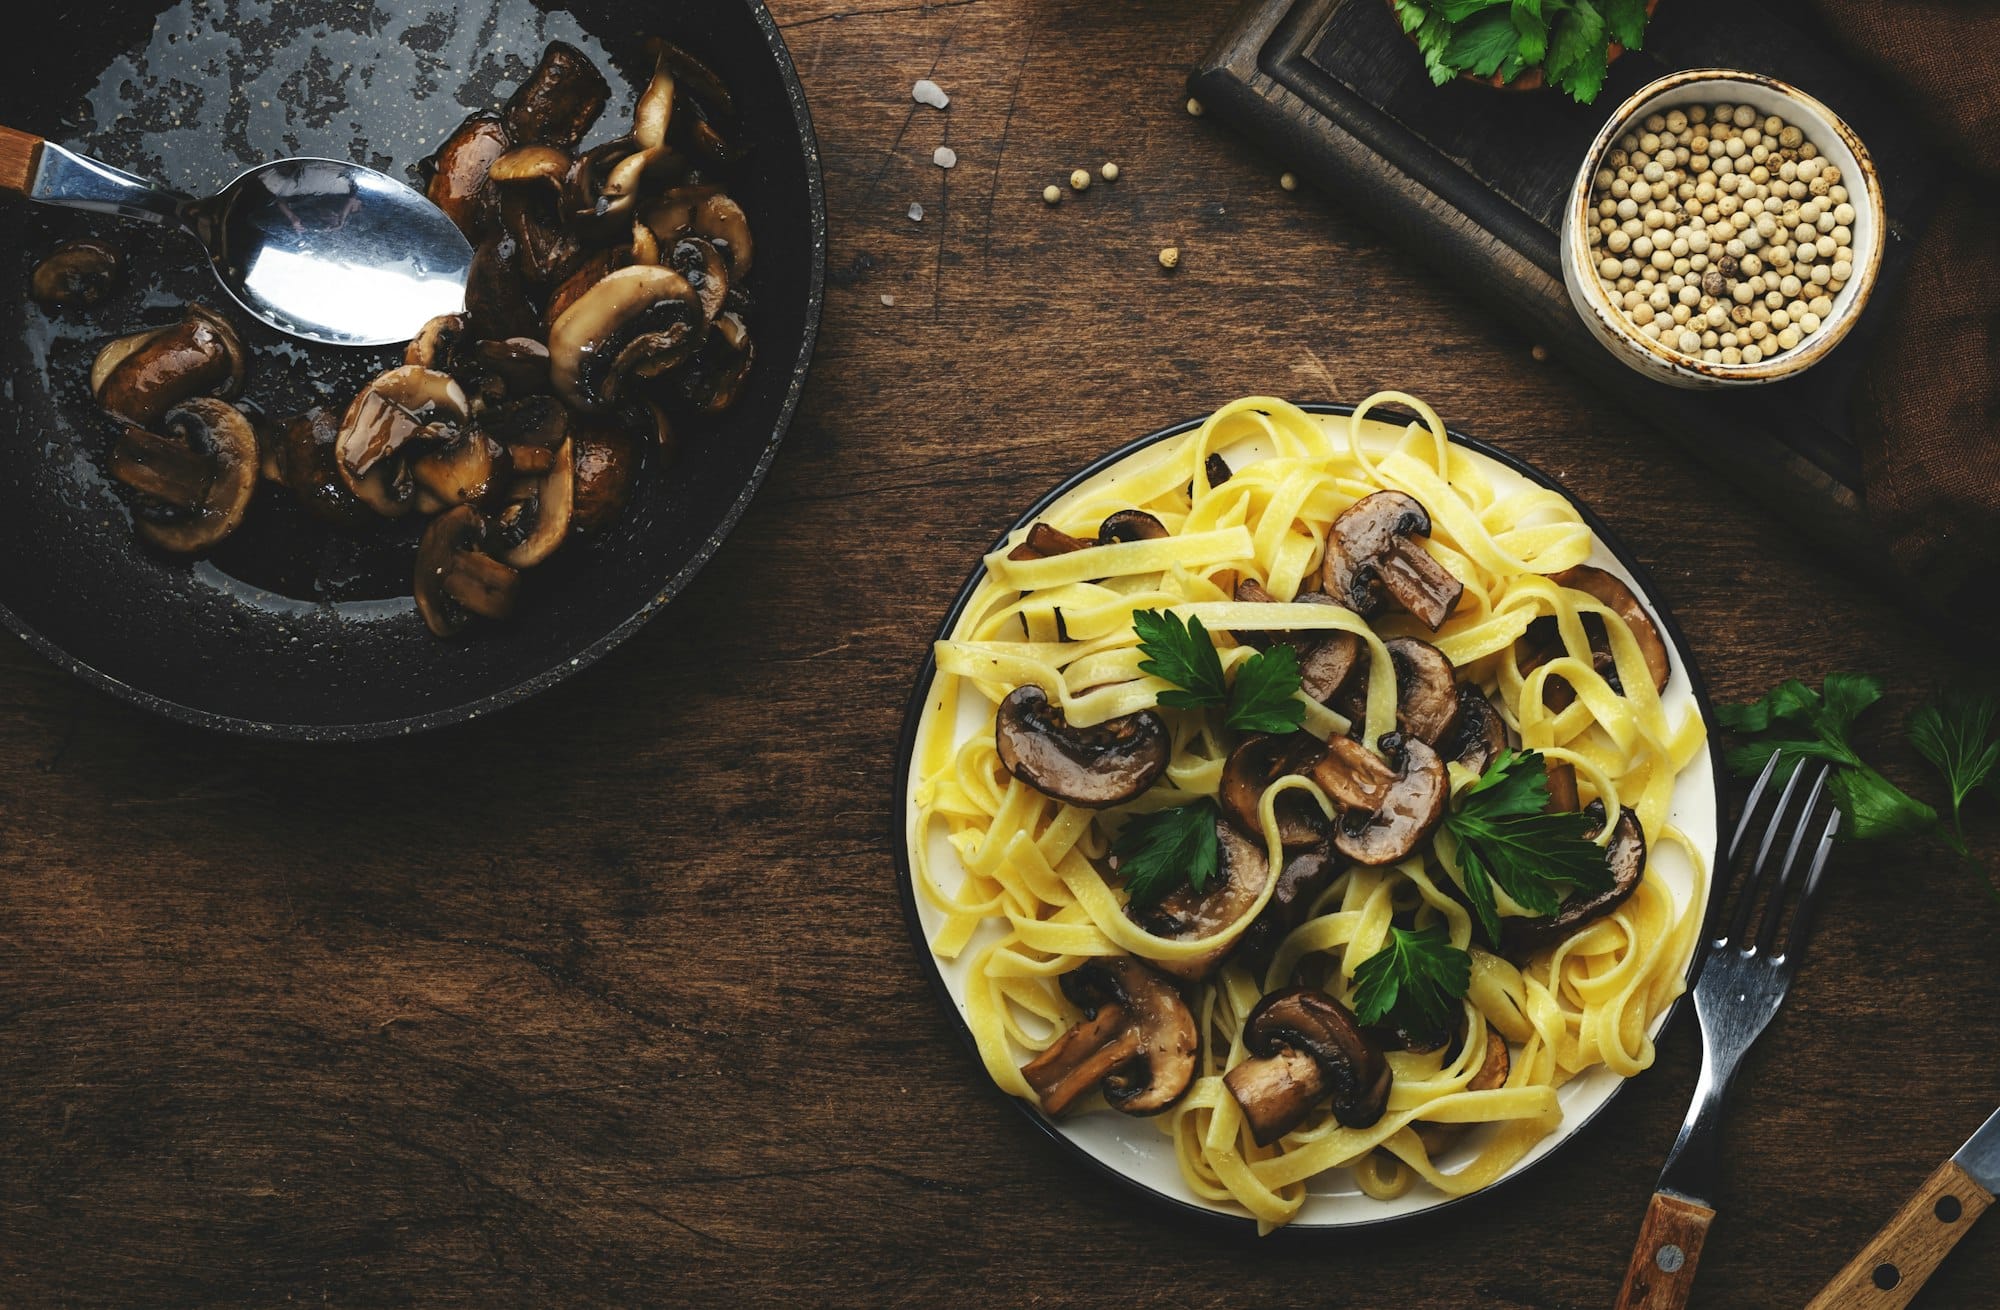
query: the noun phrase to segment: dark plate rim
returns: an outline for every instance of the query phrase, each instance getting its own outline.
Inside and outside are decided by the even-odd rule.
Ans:
[[[290,741],[359,741],[428,731],[501,710],[540,693],[591,666],[632,635],[689,584],[716,553],[740,520],[768,473],[797,410],[814,354],[823,309],[828,227],[819,144],[801,81],[781,32],[762,0],[742,0],[762,33],[790,102],[805,164],[812,246],[802,344],[769,441],[738,496],[686,565],[669,578],[637,612],[549,669],[501,690],[457,704],[401,718],[332,724],[273,722],[200,709],[132,685],[74,657],[0,602],[0,622],[44,658],[90,685],[169,719],[237,736]]]
[[[957,1030],[977,1075],[984,1078],[975,1039],[943,978],[919,917],[907,840],[908,775],[919,728],[936,673],[934,641],[948,637],[984,574],[983,562],[974,567],[923,656],[899,736],[893,783],[892,848],[906,929],[936,998]],[[1486,442],[1446,428],[1450,441],[1490,458],[1568,501],[1606,549],[1637,579],[1645,599],[1682,658],[1698,713],[1709,731],[1707,747],[1714,779],[1718,851],[1727,814],[1726,774],[1708,690],[1677,621],[1661,600],[1650,574],[1599,516],[1555,479],[1528,462]],[[1624,1079],[1551,1150],[1478,1191],[1448,1199],[1421,1212],[1347,1224],[1287,1225],[1262,1240],[1333,1240],[1360,1232],[1378,1232],[1434,1222],[1440,1214],[1486,1200],[1557,1156],[1605,1111],[1632,1080]],[[1006,1099],[1036,1130],[1094,1173],[1177,1214],[1191,1224],[1213,1231],[1255,1237],[1257,1220],[1210,1209],[1155,1190],[1084,1151],[1027,1102],[1008,1095]],[[1003,532],[989,551],[1005,543],[1008,534],[1029,524],[1057,500],[1104,469],[1148,447],[1199,428],[1207,416],[1157,430],[1101,456],[1041,497]],[[1705,930],[1683,979],[1687,989],[1669,1005],[1658,1029],[1662,1037],[1681,1013],[1705,956]],[[1356,406],[1343,403],[1305,403],[1298,408],[1317,415],[1351,416]],[[1715,911],[1716,851],[1709,851],[1710,878],[1704,921]]]

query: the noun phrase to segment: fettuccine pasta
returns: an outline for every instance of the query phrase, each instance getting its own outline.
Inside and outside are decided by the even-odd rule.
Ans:
[[[1504,951],[1480,935],[1447,840],[1385,865],[1344,862],[1254,960],[1237,951],[1198,981],[1179,985],[1200,1037],[1192,1083],[1165,1111],[1132,1126],[1169,1137],[1187,1187],[1203,1201],[1248,1212],[1266,1232],[1298,1215],[1312,1180],[1341,1169],[1365,1195],[1389,1199],[1421,1186],[1461,1195],[1495,1182],[1562,1120],[1556,1090],[1597,1065],[1627,1077],[1653,1063],[1653,1024],[1683,989],[1704,901],[1702,854],[1670,821],[1675,779],[1706,746],[1699,714],[1663,707],[1649,650],[1616,604],[1560,581],[1593,555],[1593,535],[1564,496],[1528,482],[1495,487],[1486,459],[1452,443],[1429,406],[1385,392],[1346,417],[1316,417],[1280,400],[1254,397],[1223,407],[1196,430],[1138,453],[1066,500],[1047,524],[1086,546],[1033,559],[1019,532],[986,559],[984,576],[935,655],[937,672],[917,746],[911,850],[916,889],[929,908],[933,951],[967,963],[966,1014],[987,1073],[1011,1095],[1038,1099],[1022,1068],[1080,1021],[1059,980],[1088,961],[1130,956],[1172,974],[1233,943],[1270,908],[1285,858],[1277,807],[1295,802],[1334,811],[1311,779],[1288,775],[1264,793],[1252,842],[1274,873],[1235,921],[1196,939],[1153,932],[1128,906],[1110,847],[1121,822],[1218,794],[1234,738],[1215,711],[1159,708],[1170,683],[1140,669],[1135,610],[1200,618],[1230,673],[1255,654],[1249,635],[1282,634],[1298,642],[1345,631],[1359,638],[1366,693],[1305,706],[1304,732],[1374,744],[1398,727],[1397,671],[1386,642],[1417,636],[1445,655],[1459,683],[1486,695],[1513,743],[1573,772],[1577,800],[1635,816],[1652,851],[1678,845],[1695,868],[1695,890],[1678,896],[1651,867],[1616,907],[1531,953]],[[1351,1007],[1356,968],[1386,946],[1392,925],[1435,925],[1474,961],[1459,1034],[1437,1049],[1390,1049],[1387,1106],[1369,1127],[1345,1127],[1323,1105],[1272,1144],[1258,1146],[1223,1076],[1249,1058],[1244,1023],[1263,996],[1302,982]],[[1065,723],[1082,730],[1156,710],[1172,736],[1167,767],[1142,794],[1109,810],[1058,801],[1009,772],[991,730],[956,732],[968,704],[990,725],[994,706],[1031,684]],[[1464,591],[1437,630],[1392,605],[1368,618],[1315,593],[1335,519],[1366,496],[1387,490],[1412,496],[1429,514],[1428,554]],[[1157,520],[1165,536],[1093,544],[1106,517],[1135,509]],[[1389,403],[1419,416],[1391,441],[1371,413]],[[1492,1086],[1488,1033],[1506,1042],[1505,1079]],[[1454,762],[1447,771],[1454,798],[1479,776]],[[1502,892],[1498,912],[1512,920],[1527,913]],[[932,838],[941,836],[955,859],[932,859]],[[1262,586],[1263,602],[1238,599],[1245,582]],[[1559,640],[1528,658],[1534,634]]]

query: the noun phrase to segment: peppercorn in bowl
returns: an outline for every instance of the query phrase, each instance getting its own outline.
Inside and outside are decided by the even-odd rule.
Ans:
[[[1871,292],[1881,258],[1884,211],[1877,174],[1859,138],[1824,105],[1797,89],[1762,75],[1711,69],[1679,72],[1643,87],[1616,110],[1594,141],[1573,184],[1561,236],[1562,271],[1572,302],[1591,332],[1631,368],[1674,386],[1708,388],[1774,381],[1794,375],[1828,355],[1856,322]]]

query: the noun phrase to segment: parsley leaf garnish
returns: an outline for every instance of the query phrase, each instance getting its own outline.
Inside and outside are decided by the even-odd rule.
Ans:
[[[1225,723],[1231,728],[1246,732],[1285,733],[1298,728],[1303,721],[1305,707],[1296,695],[1302,684],[1297,652],[1289,645],[1277,644],[1245,661],[1238,670],[1230,693]]]
[[[1219,656],[1200,619],[1191,617],[1184,621],[1171,612],[1144,610],[1133,613],[1133,624],[1141,650],[1148,658],[1138,665],[1139,670],[1175,684],[1178,690],[1160,693],[1159,702],[1169,707],[1190,709],[1222,704],[1229,694]]]
[[[1133,816],[1114,840],[1112,847],[1131,905],[1152,905],[1185,881],[1200,893],[1217,874],[1219,858],[1216,832],[1217,812],[1213,803],[1205,799],[1183,806]]]
[[[1819,692],[1794,679],[1780,684],[1758,701],[1745,705],[1719,705],[1717,715],[1725,728],[1745,739],[1724,753],[1728,768],[1742,776],[1756,776],[1774,754],[1781,756],[1775,779],[1783,781],[1807,758],[1830,761],[1835,767],[1828,785],[1845,815],[1840,835],[1862,840],[1911,835],[1940,829],[1935,809],[1903,791],[1860,758],[1849,737],[1860,716],[1884,694],[1880,680],[1866,674],[1828,673]]]
[[[1282,644],[1248,658],[1239,668],[1233,686],[1226,680],[1220,657],[1199,618],[1190,617],[1184,622],[1171,612],[1148,610],[1134,612],[1133,623],[1144,659],[1137,668],[1175,684],[1178,689],[1160,693],[1159,703],[1172,708],[1195,709],[1227,705],[1226,725],[1243,732],[1289,732],[1303,723],[1304,707],[1296,698],[1301,682],[1296,650]]]
[[[1996,720],[2000,720],[2000,693],[1957,688],[1949,690],[1911,715],[1908,730],[1912,745],[1942,774],[1951,793],[1952,820],[1955,833],[1963,840],[1961,816],[1964,802],[1974,790],[1989,783],[2000,764],[2000,731],[1996,731]]]
[[[1497,884],[1515,902],[1536,916],[1554,914],[1571,891],[1600,892],[1613,884],[1603,849],[1590,839],[1593,819],[1579,812],[1547,813],[1547,766],[1539,751],[1507,751],[1498,756],[1477,782],[1462,794],[1459,810],[1446,817],[1445,827],[1455,839],[1462,884],[1490,940],[1499,942],[1501,930],[1492,885]]]
[[[1399,24],[1417,45],[1431,81],[1441,85],[1462,73],[1512,82],[1528,69],[1540,67],[1549,83],[1587,104],[1598,96],[1608,73],[1609,47],[1613,42],[1631,50],[1642,48],[1648,19],[1645,0],[1394,0]]]
[[[1435,924],[1412,932],[1393,927],[1383,948],[1355,968],[1356,1016],[1364,1026],[1377,1024],[1390,1017],[1410,1032],[1435,1033],[1449,1031],[1455,1022],[1456,1002],[1469,990],[1471,962],[1470,953],[1451,945],[1443,925]]]

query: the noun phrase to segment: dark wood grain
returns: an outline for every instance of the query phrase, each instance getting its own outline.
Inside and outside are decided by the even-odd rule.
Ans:
[[[646,631],[589,673],[516,710],[436,736],[334,749],[278,748],[170,726],[74,683],[10,640],[0,652],[0,1304],[87,1305],[826,1303],[1599,1307],[1610,1304],[1696,1070],[1691,1023],[1570,1150],[1447,1223],[1347,1241],[1250,1241],[1187,1228],[1083,1171],[1028,1130],[956,1042],[903,935],[890,859],[890,757],[923,646],[980,549],[1048,485],[1131,436],[1251,391],[1349,401],[1388,384],[1426,395],[1456,425],[1543,465],[1599,508],[1652,570],[1719,694],[1742,698],[1785,676],[1859,666],[1891,678],[1882,737],[1929,687],[1970,667],[1786,528],[1496,322],[1335,198],[1277,188],[1285,165],[1183,109],[1183,79],[1224,19],[1212,0],[778,0],[825,147],[836,276],[807,403],[765,490],[712,566]],[[1792,1000],[1746,1066],[1725,1135],[1728,1163],[1694,1305],[1800,1305],[2000,1099],[1992,1058],[2000,982],[1989,962],[2000,911],[1950,860],[1920,850],[1845,854]],[[1975,1232],[1931,1280],[1929,1305],[1976,1305],[2000,1278],[2000,1240]],[[1124,177],[1047,208],[1043,185],[1109,158]],[[909,84],[929,73],[954,96],[947,115],[911,105]],[[1923,784],[1909,752],[1884,744],[1890,773]],[[1988,861],[2000,858],[1991,808],[1974,819]],[[947,174],[929,160],[948,141],[961,162]]]

